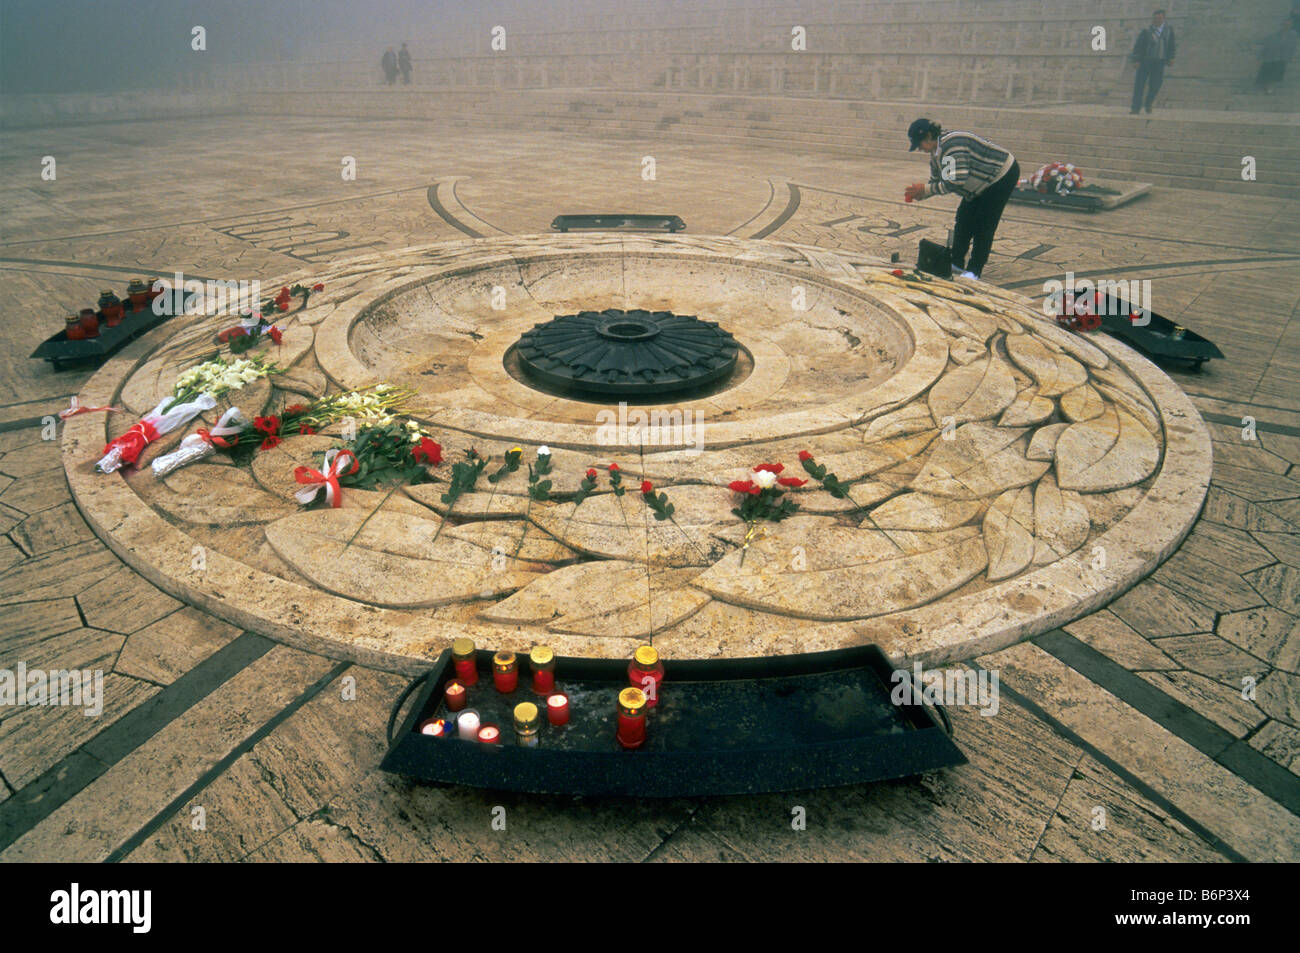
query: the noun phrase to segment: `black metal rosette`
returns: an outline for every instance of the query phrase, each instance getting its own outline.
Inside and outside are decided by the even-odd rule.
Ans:
[[[522,367],[527,376],[552,388],[609,397],[667,394],[707,386],[731,374],[736,366],[740,347],[733,336],[713,322],[667,312],[610,309],[559,316],[524,333],[515,347]]]

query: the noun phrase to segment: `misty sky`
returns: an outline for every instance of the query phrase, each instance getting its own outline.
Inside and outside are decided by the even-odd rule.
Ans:
[[[218,65],[293,57],[313,43],[336,43],[394,45],[437,30],[439,23],[491,8],[480,0],[363,0],[0,0],[0,90],[6,93],[73,92],[135,88],[170,88],[173,76],[200,63]],[[191,28],[197,24],[207,28],[207,53],[190,50]]]

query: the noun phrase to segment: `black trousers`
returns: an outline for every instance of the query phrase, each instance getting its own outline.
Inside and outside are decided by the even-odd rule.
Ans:
[[[1137,113],[1143,104],[1143,89],[1146,85],[1145,108],[1149,112],[1162,85],[1165,61],[1140,62],[1136,70],[1134,89],[1131,105],[1131,112]]]
[[[1004,209],[1020,177],[1020,168],[1017,161],[1006,174],[973,199],[963,199],[957,210],[952,245],[952,264],[980,276],[991,251],[993,238]],[[969,262],[964,264],[968,248],[971,252]]]

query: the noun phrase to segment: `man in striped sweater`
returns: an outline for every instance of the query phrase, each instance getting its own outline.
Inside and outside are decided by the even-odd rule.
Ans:
[[[904,201],[923,200],[935,195],[956,194],[963,198],[957,210],[952,245],[954,271],[962,272],[963,277],[979,278],[990,254],[993,238],[1004,209],[1019,179],[1020,170],[1014,156],[1007,150],[975,134],[959,131],[943,132],[939,124],[921,117],[910,125],[908,133],[912,151],[920,149],[930,154],[930,182],[912,184],[905,190]],[[968,248],[971,252],[969,261],[964,264]]]

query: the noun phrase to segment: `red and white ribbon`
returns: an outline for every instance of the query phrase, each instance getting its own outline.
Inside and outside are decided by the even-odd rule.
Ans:
[[[344,449],[334,449],[327,451],[323,459],[324,473],[304,466],[295,467],[294,475],[295,481],[305,486],[296,492],[294,497],[304,505],[312,502],[323,488],[325,492],[325,498],[331,507],[336,508],[341,507],[341,489],[339,483],[340,476],[354,474],[359,468],[359,462],[351,451]],[[344,469],[346,459],[351,461],[350,469]]]
[[[70,406],[67,408],[58,412],[58,418],[65,420],[80,414],[94,412],[118,412],[119,408],[108,406],[89,407],[81,406],[77,397],[75,395],[70,398]]]
[[[134,463],[148,444],[186,424],[200,413],[216,406],[216,399],[205,392],[192,401],[181,404],[171,397],[162,400],[155,409],[124,434],[104,446],[103,456],[94,467],[98,472],[107,473],[115,472],[125,464]]]
[[[238,407],[230,407],[211,430],[202,428],[184,438],[177,449],[171,453],[160,456],[153,461],[151,466],[156,477],[164,477],[183,466],[196,462],[214,454],[217,448],[227,448],[235,446],[235,442],[224,439],[238,435],[246,423]]]

